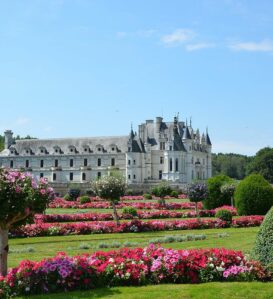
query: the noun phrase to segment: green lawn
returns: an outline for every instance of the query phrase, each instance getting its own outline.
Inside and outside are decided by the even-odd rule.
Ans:
[[[148,232],[142,233],[99,234],[83,235],[56,236],[46,237],[26,238],[10,239],[10,251],[16,251],[9,254],[9,266],[14,268],[23,259],[39,260],[45,257],[50,257],[55,255],[59,251],[63,251],[70,255],[74,255],[87,252],[98,250],[98,244],[103,242],[108,244],[114,242],[118,242],[122,243],[126,241],[134,242],[138,243],[137,247],[142,247],[147,245],[150,239],[173,235],[203,234],[207,236],[207,240],[181,242],[164,244],[165,247],[169,247],[177,249],[204,248],[221,247],[237,250],[241,250],[245,252],[249,252],[253,246],[258,227],[254,227],[250,228],[237,228],[215,229],[176,231]],[[83,243],[91,247],[90,249],[80,249],[79,246]],[[217,237],[219,233],[227,233],[228,236],[221,238]],[[23,252],[28,250],[30,246],[35,252]]]
[[[26,297],[16,297],[16,299],[24,298],[39,299],[91,299],[100,298],[123,299],[148,299],[152,298],[161,299],[187,299],[191,298],[200,299],[273,299],[273,283],[263,283],[253,282],[251,283],[210,283],[195,285],[191,285],[187,284],[183,285],[177,285],[171,284],[136,287],[118,287],[98,289],[82,292],[75,292],[45,295]]]

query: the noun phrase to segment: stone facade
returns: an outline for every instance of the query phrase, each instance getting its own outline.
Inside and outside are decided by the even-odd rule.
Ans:
[[[58,184],[77,183],[85,183],[108,174],[113,171],[119,172],[126,177],[128,184],[154,184],[162,180],[175,184],[185,184],[197,179],[204,180],[211,177],[211,143],[208,132],[200,134],[198,129],[193,131],[192,125],[179,120],[176,116],[172,122],[164,122],[162,117],[158,117],[154,120],[148,120],[139,126],[138,134],[132,130],[128,136],[54,139],[36,139],[14,140],[12,130],[5,131],[5,148],[0,154],[0,166],[16,169],[23,169],[30,172],[37,177],[46,177],[50,182]]]

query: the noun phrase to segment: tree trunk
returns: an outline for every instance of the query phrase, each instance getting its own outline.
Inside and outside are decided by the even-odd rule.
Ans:
[[[119,218],[117,211],[116,206],[114,202],[112,202],[113,210],[114,214],[114,218],[116,222],[117,226],[119,226],[120,225]]]
[[[233,197],[232,195],[231,197],[231,206],[233,207],[234,206]]]
[[[200,221],[200,219],[198,209],[198,202],[195,202],[195,209],[197,220]]]
[[[7,274],[7,269],[8,253],[9,249],[8,244],[8,230],[6,229],[0,229],[0,274],[4,276],[8,275]]]

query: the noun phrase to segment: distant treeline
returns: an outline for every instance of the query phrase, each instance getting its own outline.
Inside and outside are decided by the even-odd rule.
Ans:
[[[252,173],[258,173],[264,176],[269,182],[273,183],[273,148],[265,147],[257,152],[255,156],[248,156],[237,154],[232,153],[224,154],[220,153],[216,154],[212,154],[212,175],[224,174],[232,178],[239,180]],[[0,151],[4,149],[4,136],[0,136]],[[15,138],[16,140],[21,139],[36,139],[28,135],[25,138],[18,135]]]
[[[212,175],[224,174],[232,178],[240,180],[246,176],[253,173],[258,173],[264,176],[265,179],[272,183],[273,183],[273,148],[265,147],[257,152],[255,156],[248,156],[237,154],[221,154],[223,153],[216,154],[212,154]]]

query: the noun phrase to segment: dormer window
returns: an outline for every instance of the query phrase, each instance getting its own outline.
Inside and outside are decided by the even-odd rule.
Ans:
[[[69,149],[69,153],[77,153],[76,147],[72,145],[71,145],[67,148]]]
[[[83,152],[86,153],[87,153],[91,152],[90,147],[87,145],[86,144],[83,148]]]
[[[59,146],[55,146],[54,149],[55,154],[61,154],[62,152],[60,147]]]
[[[39,153],[42,154],[46,154],[47,152],[46,148],[42,146],[40,147],[39,148]]]
[[[101,144],[97,144],[99,145],[96,145],[96,148],[98,152],[103,152],[103,146]]]
[[[29,148],[25,148],[24,151],[26,155],[31,155],[32,154],[32,150]]]
[[[10,154],[12,155],[16,155],[16,149],[14,147],[10,147]]]

